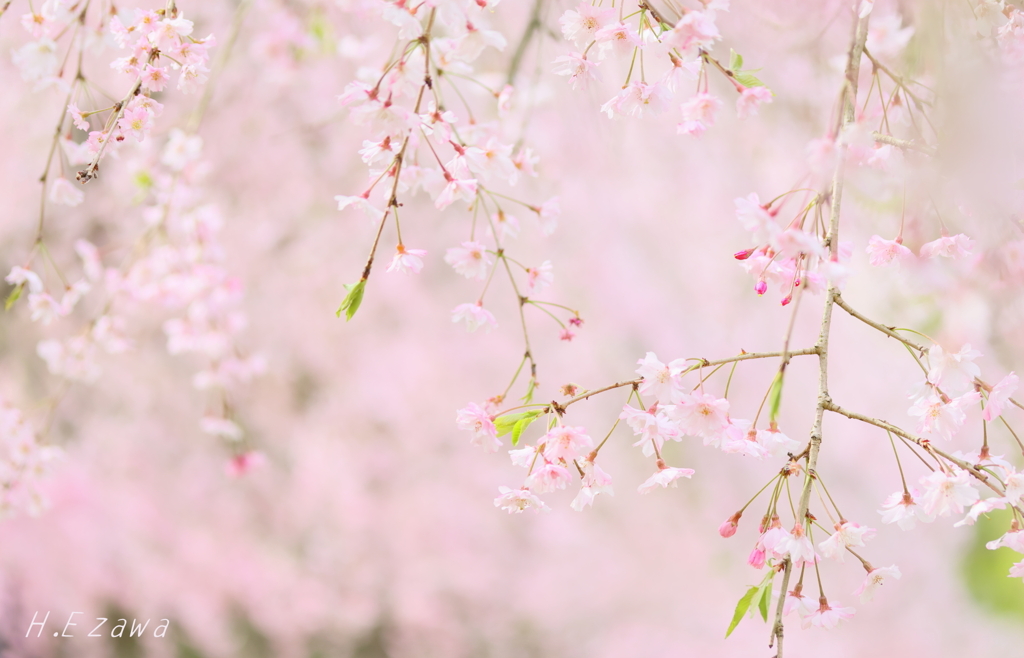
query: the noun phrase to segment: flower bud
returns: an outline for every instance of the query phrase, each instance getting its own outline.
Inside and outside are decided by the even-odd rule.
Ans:
[[[763,549],[755,547],[748,558],[748,564],[756,569],[760,569],[764,567],[766,558],[765,552]]]
[[[767,286],[766,282],[762,279],[756,283],[755,290],[758,295],[764,295],[767,290]]]
[[[736,260],[745,260],[749,258],[754,252],[756,248],[750,248],[745,250],[738,252],[733,255]]]
[[[724,538],[728,538],[736,534],[738,522],[743,512],[737,512],[719,527],[719,534]]]

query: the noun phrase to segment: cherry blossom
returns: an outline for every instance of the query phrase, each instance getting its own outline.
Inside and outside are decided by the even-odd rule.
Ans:
[[[965,505],[971,505],[979,499],[979,494],[972,483],[970,476],[967,472],[954,466],[947,472],[939,470],[921,478],[920,482],[924,489],[921,499],[921,505],[929,516],[947,516],[953,513],[961,513]]]
[[[922,245],[920,252],[921,258],[928,258],[943,257],[956,259],[965,257],[971,254],[973,246],[973,241],[964,234],[958,234],[954,236],[944,236],[934,241]]]
[[[405,274],[419,274],[423,267],[423,263],[422,258],[428,253],[424,250],[418,249],[408,249],[399,243],[395,254],[387,269],[388,272],[396,271]]]
[[[859,596],[861,601],[865,603],[871,601],[878,587],[884,584],[886,579],[900,579],[902,574],[897,566],[891,565],[892,566],[871,569],[868,573],[864,581],[853,594]]]
[[[483,308],[482,302],[478,302],[474,303],[466,303],[458,305],[452,312],[452,321],[455,322],[462,320],[466,321],[468,331],[474,331],[483,325],[489,329],[497,326],[497,322],[493,315],[487,310]]]
[[[795,566],[808,563],[816,563],[819,559],[810,540],[806,535],[802,523],[795,523],[791,532],[781,537],[772,551],[781,557],[788,556]]]
[[[495,506],[505,510],[512,514],[516,514],[521,513],[527,509],[532,509],[536,511],[549,511],[550,509],[543,501],[528,490],[524,488],[513,490],[507,487],[501,486],[499,489],[499,496],[494,501]]]
[[[816,627],[826,629],[835,628],[841,621],[852,618],[853,614],[856,612],[854,608],[848,607],[843,607],[837,601],[834,605],[830,605],[822,596],[819,609],[804,618],[802,624],[802,628]]]
[[[486,247],[478,242],[468,241],[462,243],[460,247],[449,248],[444,258],[445,262],[453,267],[457,273],[461,274],[467,278],[475,278],[481,281],[485,278],[493,262],[491,255],[487,252]]]
[[[672,404],[683,395],[680,377],[685,369],[686,364],[684,360],[678,358],[666,365],[659,361],[653,352],[648,352],[645,357],[637,362],[640,367],[635,372],[643,378],[639,388],[640,395],[649,395],[655,397],[660,404]]]
[[[844,562],[846,548],[864,546],[864,541],[873,537],[876,533],[875,529],[844,521],[836,525],[836,532],[818,545],[824,557],[835,558],[840,562]]]
[[[1011,372],[994,386],[988,395],[985,407],[982,414],[984,420],[990,422],[999,417],[1002,413],[1004,407],[1016,390],[1019,384],[1019,377]]]
[[[758,110],[761,104],[771,103],[773,99],[771,91],[765,87],[759,86],[743,88],[741,93],[736,102],[737,115],[741,120],[758,114]]]
[[[892,263],[897,265],[908,260],[913,258],[913,252],[902,244],[901,239],[891,240],[886,240],[877,235],[875,235],[870,238],[867,250],[870,264],[874,266],[879,266]]]
[[[496,452],[502,443],[497,437],[497,430],[490,415],[476,403],[471,403],[458,412],[456,421],[459,429],[474,432],[470,443],[481,447],[488,452]]]
[[[594,447],[592,438],[586,434],[586,428],[558,425],[547,432],[539,442],[543,450],[544,457],[552,462],[562,460],[569,462],[581,456]]]
[[[657,486],[667,487],[677,487],[679,478],[690,478],[695,472],[693,469],[669,467],[665,465],[663,461],[659,460],[659,470],[638,487],[639,494],[647,494],[654,490]]]

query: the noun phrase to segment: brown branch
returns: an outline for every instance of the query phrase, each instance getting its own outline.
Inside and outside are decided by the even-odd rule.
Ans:
[[[935,156],[937,152],[935,148],[928,146],[924,146],[916,144],[911,140],[905,140],[901,139],[875,131],[871,134],[876,142],[883,143],[898,147],[902,150],[913,150],[931,156]]]
[[[822,423],[825,409],[830,402],[828,387],[828,351],[833,307],[838,297],[838,290],[830,283],[827,293],[816,350],[819,361],[819,389],[814,424],[811,431],[807,457],[805,478],[798,506],[796,523],[804,523],[808,513],[813,480],[822,438]],[[864,16],[856,21],[846,66],[841,105],[841,128],[851,124],[855,121],[856,102],[859,70],[867,34],[869,16]],[[842,145],[839,160],[834,173],[831,192],[830,222],[826,242],[833,259],[837,258],[839,242],[839,221],[845,171],[845,152],[849,146]],[[792,561],[787,558],[784,563],[784,570],[769,647],[778,642],[776,658],[782,658],[784,628],[782,618],[787,589],[793,569]]]

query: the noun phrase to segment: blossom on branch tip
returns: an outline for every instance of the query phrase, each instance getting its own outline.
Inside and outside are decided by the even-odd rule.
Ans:
[[[584,90],[588,88],[590,82],[596,82],[601,80],[600,73],[596,70],[599,62],[587,58],[580,53],[571,53],[567,55],[557,57],[554,61],[553,72],[557,75],[570,77],[568,81],[573,90]]]
[[[852,618],[856,609],[849,607],[842,607],[838,602],[831,606],[822,596],[819,609],[803,619],[802,628],[816,627],[826,629],[830,629],[835,627],[843,620]]]
[[[890,495],[882,504],[883,510],[878,511],[882,516],[882,521],[887,524],[896,523],[904,530],[909,530],[915,527],[917,521],[930,522],[934,520],[934,515],[928,512],[915,501],[922,496],[917,489],[912,489],[908,492],[898,491]]]
[[[836,526],[836,532],[818,545],[824,557],[835,558],[840,562],[844,561],[847,547],[854,547],[865,546],[864,541],[873,537],[876,533],[875,529],[844,521]]]
[[[954,259],[963,258],[970,255],[973,245],[973,241],[964,234],[958,234],[954,236],[944,236],[934,241],[922,245],[919,255],[923,258],[945,257]]]
[[[901,573],[898,567],[892,565],[888,567],[876,568],[869,571],[864,581],[860,587],[852,593],[860,597],[861,602],[869,602],[873,597],[876,589],[883,584],[886,579],[901,579]]]
[[[536,511],[549,511],[550,509],[542,500],[528,490],[524,488],[513,490],[504,486],[499,486],[499,496],[494,501],[495,506],[505,510],[511,514],[516,513],[521,513],[527,509],[533,509]]]
[[[539,440],[538,444],[542,449],[545,459],[555,462],[563,460],[568,462],[581,456],[590,451],[594,446],[592,438],[586,434],[585,428],[559,425],[551,429]]]
[[[1004,406],[1017,389],[1019,382],[1019,377],[1013,372],[1011,372],[994,386],[989,393],[986,405],[982,415],[983,419],[990,422],[999,417],[1002,413]]]
[[[866,251],[869,256],[869,263],[874,266],[879,266],[891,263],[899,264],[913,258],[914,256],[912,251],[903,245],[899,239],[893,240],[886,240],[877,235],[875,235],[870,238]]]
[[[562,33],[567,40],[575,42],[578,46],[584,46],[593,39],[598,31],[613,22],[616,13],[614,8],[603,8],[594,6],[587,2],[581,2],[575,10],[566,10],[559,19]]]
[[[771,103],[773,99],[772,93],[767,87],[759,86],[753,87],[744,87],[736,101],[737,118],[743,119],[757,115],[759,107],[762,103]]]
[[[460,247],[455,247],[447,249],[444,259],[456,272],[468,278],[481,280],[485,278],[493,261],[491,255],[486,251],[486,247],[481,243],[473,241],[462,242]]]
[[[810,540],[806,535],[802,523],[795,523],[792,531],[781,538],[774,550],[781,558],[788,555],[794,567],[804,564],[815,564],[819,559]]]
[[[677,127],[677,133],[699,137],[705,130],[713,125],[715,121],[715,115],[722,105],[722,101],[710,93],[701,92],[681,105],[683,120]]]
[[[979,499],[980,495],[973,485],[969,473],[955,466],[949,466],[949,473],[939,470],[921,478],[920,482],[924,488],[924,492],[921,497],[921,505],[928,514],[934,516],[947,516],[953,513],[962,513],[965,506],[973,504]]]
[[[398,244],[396,252],[387,269],[388,272],[396,271],[405,274],[411,273],[415,274],[419,274],[423,267],[422,257],[426,255],[427,251],[420,249],[408,249],[401,244]]]
[[[496,452],[502,443],[498,438],[496,428],[490,415],[476,403],[469,403],[466,407],[458,411],[456,421],[459,429],[474,432],[470,444],[479,446],[488,452]]]
[[[642,494],[647,494],[654,490],[659,485],[666,488],[671,487],[677,487],[679,478],[689,478],[696,472],[692,469],[684,468],[669,467],[659,458],[658,463],[659,470],[638,487],[638,492]]]
[[[452,321],[457,323],[461,320],[466,320],[468,331],[474,331],[481,326],[487,327],[488,331],[492,328],[497,326],[497,321],[491,313],[482,307],[482,302],[479,301],[475,303],[466,303],[459,305],[453,310]]]
[[[341,211],[349,207],[357,209],[361,211],[372,220],[379,221],[383,219],[385,212],[376,208],[368,201],[368,193],[360,196],[352,196],[338,195],[333,198],[338,202],[338,210]]]
[[[641,395],[647,395],[655,397],[660,404],[671,405],[683,395],[681,377],[686,367],[686,362],[681,359],[676,359],[667,365],[658,360],[654,352],[648,352],[645,357],[637,362],[640,367],[635,372],[643,378],[638,390]]]
[[[527,477],[524,488],[529,489],[538,493],[545,493],[557,490],[565,489],[568,484],[572,481],[572,477],[569,471],[564,467],[553,463],[547,462],[534,469],[534,471]]]

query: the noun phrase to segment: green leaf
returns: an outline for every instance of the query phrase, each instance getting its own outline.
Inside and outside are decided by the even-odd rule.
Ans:
[[[518,439],[522,432],[527,427],[542,414],[542,410],[532,410],[524,412],[504,415],[495,418],[494,423],[499,437],[512,432],[513,434],[513,446],[517,443]]]
[[[743,71],[736,71],[734,77],[735,80],[746,87],[751,87],[766,86],[763,82],[751,73]]]
[[[730,49],[730,58],[729,69],[735,72],[741,70],[743,63],[743,57],[734,50]]]
[[[783,385],[783,372],[779,371],[773,381],[769,394],[769,419],[770,423],[775,423],[780,408]]]
[[[755,595],[762,589],[758,587],[751,587],[738,602],[731,622],[729,626],[725,637],[728,638],[740,622],[749,609],[753,601]]]
[[[5,311],[9,310],[19,299],[25,286],[25,283],[21,283],[15,287],[8,296],[4,305]]]
[[[759,588],[759,595],[758,608],[764,621],[767,622],[768,618],[768,607],[770,602],[771,594],[770,586],[767,587],[763,586]]]
[[[529,381],[527,390],[524,396],[520,400],[529,405],[532,401],[534,392],[535,392],[537,383],[535,379],[531,377]]]
[[[366,279],[362,279],[354,284],[344,284],[348,293],[342,302],[336,314],[339,319],[343,311],[346,316],[346,321],[351,320],[354,315],[357,311],[362,301],[366,283]]]

